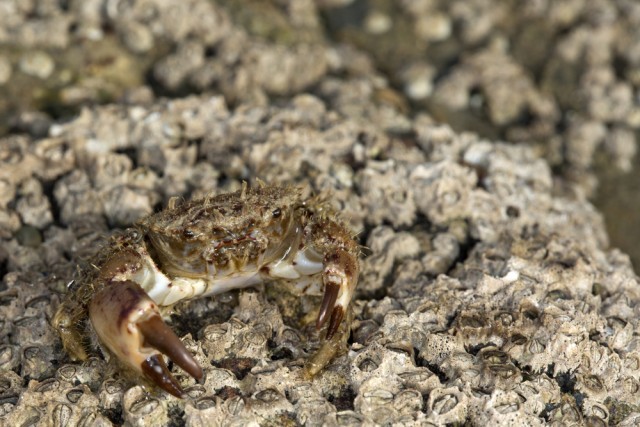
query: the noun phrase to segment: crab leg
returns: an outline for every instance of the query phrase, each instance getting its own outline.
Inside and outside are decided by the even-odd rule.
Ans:
[[[121,361],[137,372],[142,374],[159,387],[177,397],[183,396],[183,390],[168,370],[162,354],[167,356],[196,380],[201,380],[204,372],[181,341],[164,322],[161,317],[157,306],[138,284],[128,280],[123,281],[111,281],[92,298],[89,307],[89,315],[94,328],[103,344]]]

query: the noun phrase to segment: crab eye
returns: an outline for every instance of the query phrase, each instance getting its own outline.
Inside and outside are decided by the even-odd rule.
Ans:
[[[280,217],[281,213],[281,209],[279,208],[277,208],[272,211],[272,214],[275,219],[276,218]]]

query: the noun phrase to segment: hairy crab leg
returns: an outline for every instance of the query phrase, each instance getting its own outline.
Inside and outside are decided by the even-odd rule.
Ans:
[[[165,355],[199,382],[202,378],[204,372],[177,336],[162,320],[157,306],[140,286],[133,281],[125,280],[123,281],[111,281],[93,297],[89,305],[89,315],[94,328],[102,343],[121,361],[145,376],[157,386],[177,397],[183,396],[183,390],[169,371],[162,355]]]
[[[82,305],[76,300],[68,298],[58,308],[53,319],[53,324],[60,334],[63,346],[73,360],[86,360],[88,357],[85,347],[86,340],[81,328],[84,311]]]

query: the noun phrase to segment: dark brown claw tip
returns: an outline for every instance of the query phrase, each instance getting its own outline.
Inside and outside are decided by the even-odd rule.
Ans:
[[[332,314],[327,332],[326,340],[330,340],[338,330],[341,323],[344,317],[344,311],[343,307],[339,305],[340,306],[336,306],[332,313]]]
[[[154,384],[176,397],[181,398],[184,393],[181,387],[176,381],[169,371],[163,358],[161,355],[154,355],[149,357],[143,362],[141,367],[143,372]]]
[[[202,380],[203,374],[202,369],[181,341],[159,316],[154,316],[147,320],[138,323],[138,327],[144,339],[144,345],[152,347],[164,354],[181,368],[198,381]],[[148,362],[150,358],[149,357],[145,363]],[[167,375],[171,376],[167,370]]]
[[[325,285],[325,289],[322,303],[320,309],[316,324],[316,329],[320,329],[325,324],[328,319],[329,313],[331,313],[336,301],[339,292],[340,286],[334,283],[328,283]]]

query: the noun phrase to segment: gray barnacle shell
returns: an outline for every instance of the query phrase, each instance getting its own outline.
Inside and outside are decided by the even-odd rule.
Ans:
[[[449,387],[447,388],[440,388],[435,390],[430,394],[426,404],[426,408],[427,420],[439,423],[443,422],[448,423],[462,423],[467,416],[469,408],[468,397],[456,387]]]

